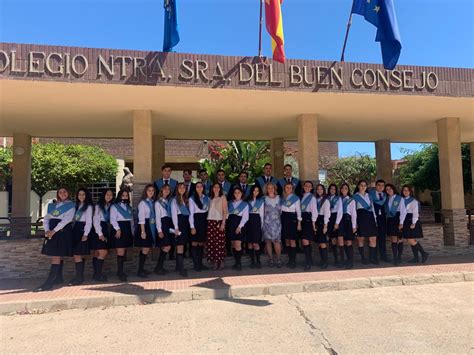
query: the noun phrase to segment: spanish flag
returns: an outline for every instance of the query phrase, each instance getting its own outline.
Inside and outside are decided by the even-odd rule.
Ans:
[[[265,15],[267,32],[268,32],[272,39],[272,46],[273,60],[283,63],[285,62],[284,43],[283,26],[283,22],[281,9],[281,5],[284,0],[265,0]]]

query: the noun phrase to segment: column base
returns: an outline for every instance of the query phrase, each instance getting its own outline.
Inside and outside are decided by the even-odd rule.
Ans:
[[[11,217],[10,232],[10,238],[18,239],[27,238],[31,237],[31,218],[32,217],[29,216],[25,217]]]
[[[442,216],[443,227],[444,243],[445,246],[469,246],[469,234],[467,226],[466,209],[451,209],[449,210],[441,210]]]

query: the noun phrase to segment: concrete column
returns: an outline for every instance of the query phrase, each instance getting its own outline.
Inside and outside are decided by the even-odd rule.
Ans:
[[[271,163],[273,167],[273,175],[278,178],[283,178],[284,156],[284,138],[275,138],[270,141],[270,147]]]
[[[313,114],[304,114],[297,117],[298,135],[298,160],[300,179],[303,180],[308,180],[315,181],[319,180],[319,157],[318,136],[317,115]]]
[[[152,180],[154,181],[161,177],[161,168],[165,163],[165,137],[161,135],[153,135],[152,140]]]
[[[471,189],[472,199],[474,203],[474,142],[473,142],[469,144],[470,146],[470,150],[471,168]]]
[[[392,183],[392,168],[391,153],[391,149],[390,140],[380,140],[375,142],[376,161],[377,179],[384,179],[388,183]]]
[[[12,205],[11,228],[11,236],[15,238],[22,238],[31,236],[30,203],[31,179],[31,136],[26,134],[19,133],[13,135],[13,156],[12,179]]]
[[[459,118],[443,118],[437,122],[437,128],[439,151],[440,181],[441,189],[441,198],[444,232],[444,239],[445,245],[454,245],[461,246],[468,245],[468,233],[466,219],[463,183],[460,130]]]
[[[135,207],[138,203],[143,189],[146,184],[152,182],[152,116],[151,111],[144,110],[133,111],[133,153],[134,171],[133,204]]]

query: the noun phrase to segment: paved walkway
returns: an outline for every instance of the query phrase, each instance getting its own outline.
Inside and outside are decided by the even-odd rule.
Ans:
[[[181,278],[175,273],[171,273],[165,277],[152,276],[146,280],[130,277],[129,283],[117,283],[115,278],[111,278],[111,282],[102,284],[92,283],[71,287],[64,286],[50,291],[36,293],[31,291],[43,280],[0,280],[0,314],[25,311],[29,312],[33,309],[41,309],[47,311],[72,308],[93,307],[156,302],[175,302],[201,299],[224,298],[234,298],[270,294],[274,295],[298,292],[306,292],[414,284],[442,282],[469,281],[474,280],[474,255],[450,257],[432,257],[426,265],[413,265],[405,264],[397,268],[385,263],[375,267],[361,265],[351,270],[342,270],[331,267],[324,271],[315,268],[310,272],[302,272],[297,269],[291,270],[284,267],[280,269],[264,267],[260,270],[244,269],[240,274],[228,268],[220,271],[191,272],[188,279]]]

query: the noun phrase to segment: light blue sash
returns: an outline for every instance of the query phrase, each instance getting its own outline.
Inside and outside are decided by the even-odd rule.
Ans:
[[[338,195],[333,195],[335,196],[331,196],[327,199],[329,199],[331,209],[333,209],[335,207],[339,197]]]
[[[185,216],[189,216],[190,212],[189,211],[188,205],[187,207],[186,204],[179,204],[177,200],[176,201],[176,202],[181,214]]]
[[[363,209],[368,211],[372,211],[372,209],[371,204],[368,204],[364,198],[360,195],[357,192],[353,197],[356,202],[361,206],[362,206]]]
[[[349,204],[354,200],[351,198],[347,198],[343,199],[343,214],[347,214],[348,212],[348,210],[347,212]]]
[[[246,202],[241,200],[239,204],[235,207],[233,206],[233,202],[230,201],[228,202],[228,206],[229,214],[233,214],[238,215],[244,210],[247,205],[247,203]]]
[[[374,190],[370,190],[369,195],[371,196],[373,203],[374,203],[380,206],[384,205],[387,200],[387,197],[385,193],[383,191],[382,194],[382,200],[380,200],[378,195],[379,193]]]
[[[393,200],[392,204],[390,208],[388,208],[388,200],[385,206],[386,212],[389,218],[390,217],[395,217],[396,214],[398,210],[398,208],[402,198],[398,195],[396,195]]]
[[[205,195],[203,195],[202,198],[203,207],[202,210],[207,210],[209,205],[209,197]],[[197,198],[197,194],[196,194],[191,197],[196,204]]]
[[[103,209],[98,206],[101,211],[101,212],[106,223],[110,223],[110,204],[108,208],[104,206],[104,208]]]
[[[123,218],[127,220],[131,220],[132,218],[132,209],[131,207],[127,205],[126,209],[125,209],[118,203],[114,205],[117,210]]]
[[[298,201],[299,201],[299,197],[294,194],[291,194],[290,196],[285,199],[286,198],[282,198],[281,202],[282,206],[289,207],[290,207]]]
[[[75,222],[79,221],[81,218],[85,210],[81,209],[83,208],[79,208],[75,211],[74,220]]]
[[[167,214],[167,216],[171,216],[171,207],[169,201],[165,199],[161,198],[158,201],[159,203],[166,212]]]
[[[155,210],[153,204],[153,202],[147,199],[145,202],[147,205],[150,211],[149,224],[151,231],[154,242],[156,239],[156,219]]]
[[[69,201],[58,207],[56,207],[58,203],[52,203],[48,204],[47,212],[54,217],[58,217],[65,213],[69,211],[70,209],[75,208],[75,204],[71,201]]]
[[[409,198],[404,198],[404,204],[406,208],[411,202],[415,200],[413,197],[407,197]]]
[[[259,209],[260,209],[264,202],[264,199],[262,198],[258,198],[260,199],[255,200],[253,207],[252,206],[250,203],[251,209],[251,213],[258,213]]]
[[[301,210],[304,212],[306,212],[307,207],[308,208],[311,201],[314,196],[310,193],[302,200],[301,205]]]

